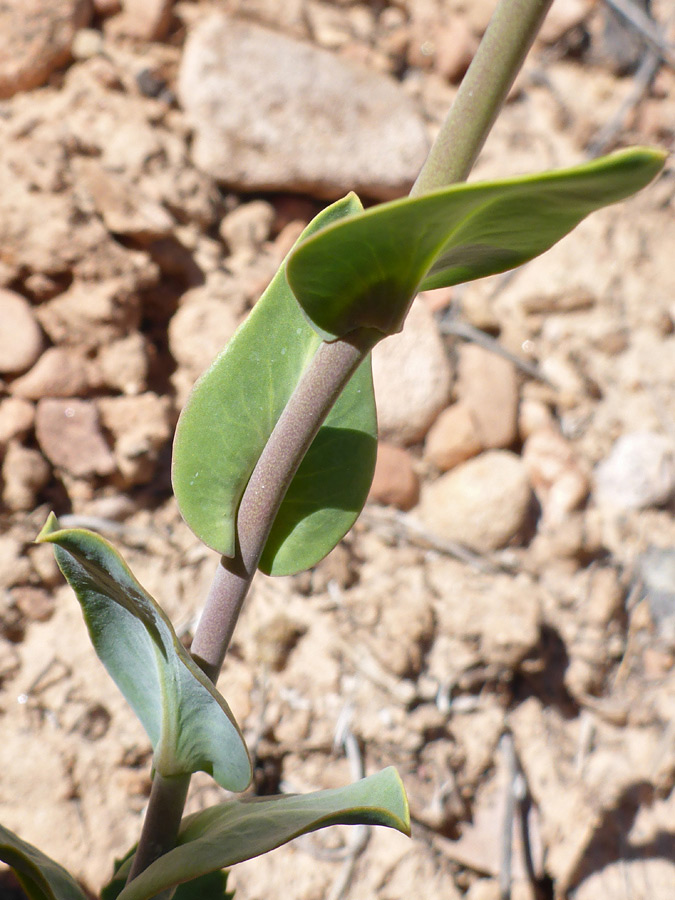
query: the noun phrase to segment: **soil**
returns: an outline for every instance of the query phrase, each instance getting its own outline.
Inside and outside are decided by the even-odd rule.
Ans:
[[[530,473],[542,471],[525,447],[539,415],[585,480],[580,500],[549,511],[549,494],[539,489],[527,523],[507,545],[464,553],[409,513],[370,502],[351,534],[313,571],[288,578],[257,577],[219,682],[255,754],[255,792],[302,791],[342,785],[355,776],[340,735],[354,734],[366,773],[395,764],[409,792],[413,839],[382,829],[367,835],[341,828],[310,836],[232,870],[237,900],[500,898],[507,795],[515,777],[522,788],[511,855],[513,900],[602,897],[606,900],[665,900],[675,895],[675,606],[673,493],[655,491],[637,504],[612,507],[592,477],[622,435],[647,432],[666,442],[665,466],[675,450],[675,181],[670,163],[663,176],[640,196],[590,218],[550,253],[519,271],[443,293],[435,306],[438,323],[450,309],[548,376],[540,381],[517,371],[518,427],[503,449],[524,460]],[[0,102],[0,142],[6,159],[0,285],[26,299],[40,327],[34,353],[46,374],[23,363],[0,379],[0,456],[3,460],[0,518],[0,821],[71,869],[94,893],[109,879],[112,864],[137,838],[150,787],[150,743],[92,652],[77,603],[59,575],[48,548],[31,544],[51,509],[88,521],[118,545],[138,579],[160,601],[188,646],[217,561],[183,524],[171,495],[169,473],[171,432],[189,385],[258,297],[300,227],[321,207],[322,199],[291,192],[251,194],[220,186],[190,160],[191,131],[176,100],[178,71],[187,31],[213,8],[202,1],[177,4],[162,40],[145,40],[109,26],[116,4],[103,4],[48,83]],[[552,23],[528,61],[475,169],[475,177],[502,176],[580,162],[633,91],[648,48],[629,29],[608,28],[605,5],[556,1]],[[453,97],[462,70],[493,3],[260,2],[219,6],[394,77],[414,101],[432,137]],[[639,142],[671,150],[675,136],[675,71],[664,62],[605,140],[606,150]],[[440,476],[421,443],[406,448],[424,495]],[[219,800],[225,793],[198,774],[189,797],[189,811]],[[57,430],[63,403],[79,424],[80,444],[64,450]],[[672,11],[665,0],[651,7],[664,29]],[[519,818],[529,824],[530,875]],[[446,335],[446,353],[454,362],[461,342]],[[244,208],[251,222],[242,231],[233,215]]]

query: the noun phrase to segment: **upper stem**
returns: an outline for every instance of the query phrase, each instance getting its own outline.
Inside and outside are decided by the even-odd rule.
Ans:
[[[426,193],[466,179],[504,102],[553,0],[500,0],[447,116],[411,191],[412,196]]]
[[[164,777],[155,771],[146,815],[141,836],[133,860],[127,881],[129,882],[148,867],[153,862],[175,846],[190,781],[190,775],[183,775]]]

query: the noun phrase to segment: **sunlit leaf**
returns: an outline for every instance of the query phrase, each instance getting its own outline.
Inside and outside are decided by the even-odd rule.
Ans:
[[[418,291],[453,285],[511,269],[545,252],[592,211],[630,196],[650,182],[664,165],[665,153],[644,148],[633,148],[572,168],[492,182],[454,185],[428,194],[382,204],[341,222],[336,222],[302,243],[289,257],[286,278],[312,326],[328,341],[361,327],[377,328],[386,335],[400,330],[413,297]]]
[[[10,866],[16,874],[27,896],[32,900],[86,900],[86,896],[74,878],[62,867],[36,848],[21,839],[8,829],[0,825],[0,860]]]
[[[144,726],[155,752],[154,765],[165,778],[201,770],[210,773],[219,784],[232,791],[244,790],[250,781],[251,764],[242,735],[226,702],[183,647],[164,612],[135,578],[118,552],[100,536],[83,529],[60,529],[56,518],[52,513],[37,540],[52,543],[58,564],[80,602],[92,642],[99,657]]]
[[[177,847],[153,863],[121,892],[118,900],[148,900],[160,891],[198,876],[263,854],[303,834],[334,824],[367,824],[389,826],[406,834],[410,833],[409,811],[403,787],[395,770],[388,768],[377,774],[345,787],[302,795],[292,795],[243,801],[228,801],[188,817],[183,822]]]
[[[227,557],[234,555],[236,512],[248,479],[302,373],[321,341],[307,322],[288,286],[283,265],[248,317],[219,356],[194,387],[179,420],[173,448],[173,488],[184,520],[203,542]],[[288,574],[311,566],[324,557],[350,528],[365,502],[374,469],[376,450],[376,419],[369,357],[350,381],[322,427],[290,487],[276,519],[261,561],[262,570],[272,574]],[[320,213],[306,229],[299,241],[336,220],[358,213],[363,207],[352,193]]]

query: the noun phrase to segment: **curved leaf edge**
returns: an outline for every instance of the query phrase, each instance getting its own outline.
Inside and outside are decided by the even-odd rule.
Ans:
[[[227,891],[227,885],[229,870],[223,869],[210,872],[178,885],[171,900],[234,900],[235,891]],[[116,860],[112,879],[101,889],[100,900],[116,900],[126,885],[126,876],[123,869],[123,862],[136,851],[134,846],[123,860]]]
[[[392,766],[346,787],[314,792],[302,795],[281,795],[271,798],[266,797],[227,801],[187,817],[183,820],[177,847],[153,863],[119,894],[118,900],[149,900],[158,892],[192,880],[199,876],[264,854],[283,845],[300,836],[332,825],[345,824],[379,825],[392,828],[409,837],[411,833],[409,806],[401,778]],[[250,832],[255,832],[255,817],[265,821],[273,807],[278,814],[282,804],[325,802],[336,798],[335,807],[297,828],[288,828],[281,837],[268,840],[263,848],[250,853],[237,849],[236,838],[241,835],[241,814],[250,820],[246,823]],[[394,792],[394,799],[387,805],[361,802],[352,806],[338,800],[341,795],[348,795],[351,789],[377,791],[382,788]],[[126,877],[131,865],[131,856],[116,873],[115,878]],[[236,839],[228,847],[228,832]],[[188,859],[191,866],[190,872],[184,870]],[[230,828],[225,820],[235,818]]]
[[[326,322],[320,323],[312,312],[315,301],[309,301],[309,309],[303,299],[306,277],[311,272],[305,258],[334,233],[349,234],[348,229],[368,223],[376,229],[378,217],[390,213],[424,208],[427,203],[472,193],[482,189],[545,188],[547,184],[555,184],[565,177],[604,175],[610,166],[618,178],[623,170],[627,177],[625,190],[616,192],[613,197],[597,205],[594,210],[625,200],[649,184],[661,171],[668,156],[668,152],[648,147],[636,146],[616,151],[602,157],[573,166],[499,179],[452,184],[417,196],[401,198],[373,206],[345,220],[335,222],[293,247],[286,261],[286,277],[308,322],[325,341],[334,341],[356,327],[368,326],[381,331],[383,337],[400,331],[414,297],[419,291],[451,286],[513,269],[546,252],[553,244],[504,264],[495,263],[491,271],[460,278],[450,278],[434,269],[452,235],[463,226],[464,219],[454,224],[417,263],[415,273],[410,272],[405,284],[389,284],[385,293],[402,293],[405,297],[397,299],[397,311],[383,316],[386,327],[380,322],[350,320],[349,324],[337,330]],[[593,210],[589,210],[569,229],[558,237],[555,244]],[[627,183],[635,173],[640,174],[637,183]],[[497,199],[485,198],[488,207]],[[467,221],[476,214],[478,207],[467,216]]]

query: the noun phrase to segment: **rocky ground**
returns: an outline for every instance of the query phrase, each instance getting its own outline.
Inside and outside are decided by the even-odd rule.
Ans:
[[[336,786],[354,777],[353,734],[366,772],[395,763],[409,791],[414,839],[385,831],[341,831],[304,839],[233,871],[238,900],[440,897],[498,899],[509,784],[520,785],[511,858],[514,900],[672,899],[675,882],[675,350],[673,170],[670,166],[641,196],[593,216],[547,255],[515,273],[420,298],[403,333],[377,348],[374,365],[382,440],[371,500],[354,530],[316,570],[287,579],[257,579],[220,682],[255,753],[258,793]],[[98,889],[137,834],[150,785],[148,741],[94,657],[77,606],[46,547],[31,544],[51,509],[94,527],[114,541],[188,643],[216,562],[183,525],[170,495],[171,434],[189,387],[250,309],[305,223],[328,200],[355,188],[370,201],[407,192],[492,12],[493,0],[169,2],[165,0],[14,0],[0,8],[0,819]],[[671,149],[675,133],[675,75],[670,65],[597,2],[558,0],[475,169],[475,178],[506,175],[579,162],[598,150],[640,142]],[[670,0],[652,2],[664,40],[675,40]],[[189,807],[210,803],[222,793],[199,776]],[[510,358],[460,334],[466,324],[489,335]]]

